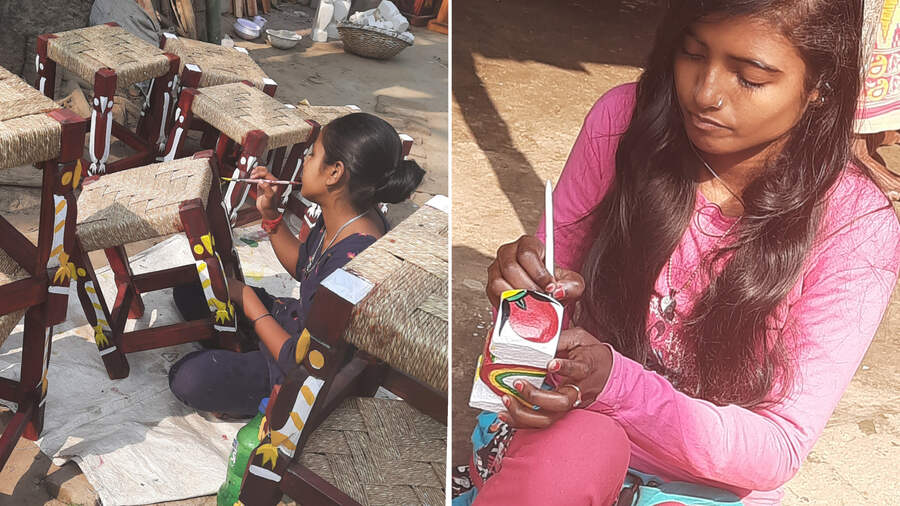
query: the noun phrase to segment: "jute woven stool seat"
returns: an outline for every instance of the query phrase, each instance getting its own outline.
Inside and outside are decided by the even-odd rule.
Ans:
[[[131,34],[119,26],[103,24],[64,32],[55,33],[48,43],[48,56],[53,60],[89,83],[93,81],[97,71],[104,68],[112,69],[117,75],[117,87],[126,88],[135,83],[159,77],[169,70],[169,60],[162,50]]]
[[[317,291],[304,330],[299,337],[294,360],[303,367],[273,389],[267,411],[268,432],[250,459],[239,499],[246,505],[273,506],[285,494],[309,504],[443,504],[447,404],[447,264],[448,199],[436,197],[325,280]],[[403,401],[372,398],[379,385],[402,397]],[[345,362],[348,351],[353,353],[349,362]]]
[[[176,55],[181,59],[181,71],[183,84],[193,88],[202,88],[224,84],[237,83],[243,81],[249,81],[258,89],[266,91],[270,96],[274,96],[275,81],[271,80],[249,55],[245,49],[238,47],[231,48],[186,38],[182,38],[166,32],[163,41],[163,50]],[[191,70],[192,65],[199,74],[195,83],[191,82],[189,77],[185,78],[185,69]],[[267,87],[273,87],[269,93]]]
[[[0,345],[24,316],[19,378],[0,377],[0,398],[17,403],[16,413],[4,428],[0,441],[0,469],[5,464],[20,437],[36,440],[42,430],[47,388],[46,374],[49,363],[52,327],[65,320],[70,283],[76,274],[70,267],[69,258],[74,249],[75,205],[74,191],[81,179],[80,157],[83,147],[86,122],[70,111],[63,109],[13,74],[0,67],[0,170],[23,165],[32,165],[43,172],[42,178],[37,246],[0,215]]]
[[[375,286],[371,292],[356,308],[343,338],[349,343],[384,361],[392,367],[427,384],[439,392],[447,393],[447,339],[448,221],[446,212],[426,205],[391,230],[388,241],[377,241],[347,264],[343,270]]]
[[[77,234],[85,251],[92,251],[174,234],[184,231],[179,212],[181,203],[199,198],[205,208],[212,183],[212,174],[208,159],[185,158],[179,160],[154,164],[104,176],[94,181],[86,183],[78,200],[78,217]]]
[[[215,338],[224,346],[232,346],[236,341],[235,311],[228,294],[227,277],[242,278],[237,256],[231,241],[231,232],[221,202],[216,164],[212,151],[205,151],[188,158],[145,166],[88,180],[78,200],[77,246],[73,255],[74,268],[78,275],[78,294],[86,316],[95,333],[95,341],[110,378],[115,379],[127,376],[130,368],[124,354],[188,342]],[[197,282],[202,285],[210,312],[208,318],[171,325],[124,332],[127,317],[140,317],[144,310],[139,293]],[[130,269],[124,247],[128,243],[169,235],[182,232],[187,236],[194,264],[136,275]],[[115,276],[117,293],[112,311],[108,309],[86,252],[104,248]]]
[[[178,57],[140,39],[114,23],[111,23],[38,36],[37,53],[38,89],[49,98],[54,98],[55,73],[57,63],[93,85],[90,153],[91,161],[89,174],[100,174],[141,165],[153,159],[165,145],[166,121],[176,100],[175,80],[179,65]],[[111,114],[116,90],[126,88],[136,83],[153,79],[151,89],[142,111],[136,134],[113,122]],[[110,141],[113,135],[135,150],[137,154],[107,165]]]
[[[333,120],[352,113],[361,111],[359,107],[353,105],[339,106],[319,106],[299,104],[296,107],[297,111],[307,119],[314,121],[320,125],[325,126]]]
[[[192,113],[235,141],[244,139],[253,131],[260,131],[267,136],[266,148],[271,149],[289,146],[306,140],[313,129],[297,108],[285,105],[255,88],[241,83],[234,83],[200,89],[192,104]]]
[[[446,449],[446,426],[415,410],[403,401],[378,398],[358,398],[348,398],[310,435],[300,459],[303,465],[365,506],[411,504],[443,505]]]
[[[167,144],[165,159],[170,160],[176,158],[183,143],[185,132],[196,118],[220,133],[216,151],[221,166],[229,166],[230,159],[236,161],[231,178],[246,178],[266,153],[270,154],[268,166],[281,168],[286,148],[290,146],[291,150],[286,166],[299,159],[318,133],[318,125],[306,119],[295,107],[283,104],[248,83],[233,83],[197,89],[184,89],[179,104],[179,114]],[[251,186],[245,183],[230,183],[225,193],[225,201],[232,223],[238,223],[237,211],[246,200]],[[279,168],[272,173],[282,174]]]
[[[61,108],[54,101],[46,97],[15,75],[0,66],[0,157],[7,168],[55,158],[60,152],[60,143],[61,127],[59,122],[45,113]]]

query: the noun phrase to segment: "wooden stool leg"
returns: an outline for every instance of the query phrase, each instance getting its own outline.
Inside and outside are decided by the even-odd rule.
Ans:
[[[25,316],[22,355],[22,366],[20,376],[18,398],[24,400],[18,407],[19,411],[25,411],[24,403],[33,403],[31,416],[25,427],[23,436],[34,441],[39,437],[43,425],[44,401],[46,393],[46,374],[52,328],[46,328],[46,305],[42,304],[28,309]]]
[[[69,110],[61,109],[48,114],[61,124],[61,148],[59,157],[43,164],[44,178],[38,244],[39,257],[38,264],[46,267],[49,282],[47,304],[48,326],[62,323],[66,317],[70,284],[77,277],[74,264],[69,258],[75,243],[76,214],[77,208],[74,192],[79,186],[83,172],[81,161],[86,123],[84,119]]]
[[[219,167],[223,170],[226,168],[226,162],[229,155],[234,149],[234,142],[224,134],[219,133],[215,146],[215,156]]]
[[[254,450],[249,459],[241,485],[239,503],[248,506],[274,506],[278,504],[283,494],[279,487],[279,483],[282,479],[288,464],[288,459],[283,455],[278,458],[277,450],[274,450],[276,456],[273,460],[270,439],[268,435]]]
[[[171,133],[168,137],[166,146],[163,157],[163,161],[171,161],[175,159],[184,142],[188,128],[193,118],[192,105],[194,98],[197,94],[196,90],[192,88],[187,88],[182,91],[178,107],[175,112],[175,122]]]
[[[265,153],[268,140],[268,136],[262,130],[252,130],[246,134],[241,144],[242,150],[238,163],[230,177],[235,178],[247,178],[258,163],[259,158]],[[249,190],[249,184],[230,182],[225,193],[224,198],[227,208],[230,222],[235,223],[238,209],[245,203]]]
[[[262,91],[271,97],[274,97],[277,89],[277,82],[269,78],[264,78],[264,85]]]
[[[116,89],[117,75],[112,69],[104,68],[96,72],[94,82],[94,95],[92,103],[92,110],[90,137],[90,145],[89,154],[92,162],[88,172],[89,176],[106,173],[106,165],[109,155],[112,128],[113,124],[112,113],[113,103]]]
[[[35,87],[43,94],[49,98],[54,99],[55,89],[56,67],[56,63],[48,57],[47,51],[48,47],[48,41],[53,38],[57,38],[57,36],[52,34],[43,34],[38,37],[37,42],[37,53],[35,62],[37,75],[37,81]]]
[[[285,146],[269,151],[269,156],[267,161],[270,172],[278,178],[282,179],[284,175],[284,162],[286,150]]]
[[[185,235],[187,236],[201,283],[210,311],[214,318],[214,328],[221,343],[231,348],[237,343],[236,332],[236,316],[234,307],[230,300],[227,282],[221,260],[215,248],[215,243],[202,202],[198,198],[181,204],[179,211]]]
[[[203,133],[201,138],[200,145],[202,149],[214,149],[216,145],[219,133],[215,128],[205,123],[204,122],[202,130]]]
[[[402,150],[402,154],[404,158],[408,157],[410,153],[412,147],[414,143],[414,141],[412,137],[406,134],[401,133],[399,136],[401,140]]]
[[[128,313],[128,318],[139,318],[143,316],[145,308],[140,294],[135,287],[132,279],[133,273],[128,262],[128,258],[124,246],[117,246],[112,248],[108,248],[104,250],[109,263],[110,267],[114,274],[117,288],[117,296],[113,308],[113,314],[115,314],[120,310],[125,310],[120,308],[127,296],[131,301]],[[128,290],[132,293],[127,294]]]
[[[94,331],[94,338],[110,379],[120,379],[128,376],[129,366],[124,353],[120,350],[121,342],[121,331],[114,331],[110,323],[111,317],[92,266],[89,260],[87,253],[82,250],[80,244],[76,244],[73,255],[78,277],[77,290],[78,296],[87,319]]]
[[[294,360],[310,374],[301,380],[298,375],[291,375],[280,388],[274,402],[270,399],[270,404],[267,411],[268,433],[251,457],[241,490],[241,500],[255,498],[248,504],[256,504],[258,497],[267,499],[274,494],[273,489],[280,491],[277,485],[282,479],[290,462],[297,460],[294,454],[301,452],[310,434],[325,416],[316,413],[323,410],[330,390],[340,369],[345,347],[340,338],[352,308],[351,304],[345,301],[339,303],[333,294],[325,294],[321,290],[316,293],[335,302],[333,313],[319,317],[329,321],[329,332],[314,337],[309,329],[304,329],[298,339]],[[263,500],[259,504],[269,504]],[[334,492],[343,495],[339,490]]]
[[[155,147],[158,152],[162,152],[166,146],[166,129],[167,120],[176,99],[177,78],[180,65],[179,57],[166,52],[166,56],[169,60],[169,68],[165,75],[152,79],[150,92],[143,108],[137,127],[137,134],[150,145]]]
[[[244,278],[240,264],[239,257],[235,248],[231,224],[229,223],[219,184],[212,184],[208,199],[206,213],[213,236],[215,247],[222,263],[226,278],[233,278],[243,282]],[[195,154],[195,158],[209,158],[214,182],[219,180],[218,164],[212,151],[208,150]]]

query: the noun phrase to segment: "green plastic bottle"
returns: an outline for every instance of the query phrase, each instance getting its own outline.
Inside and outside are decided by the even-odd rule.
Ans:
[[[259,430],[269,400],[268,396],[260,402],[257,414],[243,427],[239,430],[233,444],[233,448],[229,458],[225,481],[221,486],[217,495],[217,506],[232,506],[238,501],[243,476],[251,453],[259,445]]]

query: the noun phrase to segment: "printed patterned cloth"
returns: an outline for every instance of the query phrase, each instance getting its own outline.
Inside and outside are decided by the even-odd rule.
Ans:
[[[883,132],[900,129],[900,7],[900,0],[866,0],[863,36],[864,46],[867,57],[867,69],[857,112],[857,133],[864,134]]]

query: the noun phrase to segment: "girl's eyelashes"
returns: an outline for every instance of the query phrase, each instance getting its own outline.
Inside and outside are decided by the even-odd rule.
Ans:
[[[698,53],[694,53],[690,51],[684,47],[681,47],[680,50],[681,54],[686,57],[693,60],[701,60],[705,57],[703,55]]]
[[[758,89],[764,86],[765,83],[758,83],[749,81],[744,78],[739,74],[737,74],[737,79],[740,85],[745,88],[752,90]]]

